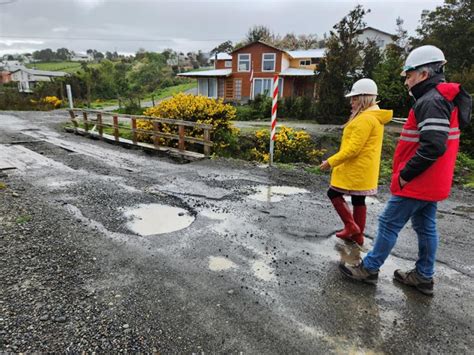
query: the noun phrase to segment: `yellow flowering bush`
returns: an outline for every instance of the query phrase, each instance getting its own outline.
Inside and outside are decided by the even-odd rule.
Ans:
[[[315,145],[308,133],[304,131],[297,131],[291,128],[282,125],[275,135],[274,157],[274,161],[284,163],[300,162],[311,163],[319,163],[324,152],[325,151],[316,149]],[[251,149],[250,155],[253,160],[268,162],[269,160],[269,155],[270,133],[269,129],[263,129],[255,132],[255,147]]]
[[[62,104],[62,100],[59,99],[55,96],[46,96],[45,98],[41,99],[41,101],[44,105],[49,106],[55,108],[59,107]]]
[[[225,155],[225,151],[229,149],[236,141],[235,137],[238,132],[231,124],[236,115],[236,111],[234,107],[228,104],[224,104],[222,100],[217,100],[201,96],[196,96],[182,93],[178,93],[171,98],[161,102],[156,106],[150,108],[145,111],[143,115],[154,117],[172,119],[189,121],[199,123],[211,124],[213,128],[211,135],[211,139],[214,143],[214,151],[218,154]],[[202,138],[204,133],[202,129],[194,128],[186,128],[186,135],[199,138]],[[144,130],[152,130],[153,126],[152,122],[145,120],[137,120],[137,128]],[[177,134],[177,126],[161,124],[161,131],[165,133]],[[152,136],[146,134],[139,134],[139,140],[150,141]],[[161,143],[169,144],[165,139],[161,139]]]

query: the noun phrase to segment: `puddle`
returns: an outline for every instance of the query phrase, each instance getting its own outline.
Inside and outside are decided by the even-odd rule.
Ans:
[[[255,276],[262,280],[266,281],[270,281],[274,279],[275,277],[272,268],[262,261],[254,261],[252,265],[252,269],[254,273]]]
[[[194,217],[190,215],[188,211],[184,209],[160,204],[143,204],[135,208],[125,209],[124,214],[125,216],[132,219],[127,223],[127,227],[134,232],[142,236],[146,236],[174,232],[186,228],[194,221]]]
[[[223,271],[228,270],[233,268],[237,268],[236,264],[230,260],[224,257],[216,257],[213,256],[209,257],[209,269],[213,271]]]
[[[257,192],[254,194],[249,196],[249,198],[254,200],[266,202],[279,202],[283,200],[285,196],[299,194],[309,193],[309,191],[305,189],[295,187],[287,186],[258,186],[254,188]]]

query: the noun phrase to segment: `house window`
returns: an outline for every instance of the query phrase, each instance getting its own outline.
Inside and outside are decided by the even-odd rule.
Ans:
[[[319,58],[311,58],[311,64],[319,64],[320,61]]]
[[[198,79],[198,95],[200,95],[213,98],[217,98],[217,79],[215,78],[202,78]]]
[[[238,71],[241,72],[246,72],[250,71],[250,54],[238,54]]]
[[[242,80],[240,79],[235,79],[235,83],[234,81],[235,87],[235,99],[237,100],[241,100],[242,84]]]
[[[376,42],[377,47],[380,48],[384,47],[385,41],[382,39],[377,39]]]
[[[256,78],[254,79],[253,88],[253,98],[254,98],[258,95],[265,95],[271,97],[272,97],[272,85],[273,79],[269,78]],[[279,78],[278,86],[279,90],[279,97],[281,97],[283,92],[283,79]]]
[[[276,55],[275,53],[264,53],[262,56],[262,71],[267,72],[271,72],[275,71],[275,67]]]
[[[304,60],[300,60],[300,66],[307,66],[311,65],[311,61],[310,59],[306,59]]]
[[[225,67],[226,68],[231,68],[232,66],[232,61],[225,61],[224,65]]]

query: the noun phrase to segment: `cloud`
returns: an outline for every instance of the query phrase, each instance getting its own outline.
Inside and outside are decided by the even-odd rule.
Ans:
[[[106,1],[104,0],[74,0],[76,3],[84,9],[87,10],[91,10],[101,5]]]
[[[67,27],[56,27],[52,29],[52,32],[60,33],[63,32],[68,32],[69,30],[69,28]]]
[[[33,40],[25,39],[27,40],[19,39],[0,39],[0,45],[4,45],[9,47],[15,45],[22,44],[26,44],[41,45],[45,43],[44,41],[38,40]]]

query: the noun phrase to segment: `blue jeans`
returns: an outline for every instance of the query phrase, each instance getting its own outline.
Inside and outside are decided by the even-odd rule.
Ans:
[[[418,236],[418,259],[416,263],[416,269],[419,275],[427,279],[431,279],[434,274],[434,266],[438,241],[438,235],[436,227],[436,220],[437,202],[424,201],[415,199],[396,196],[392,196],[388,202],[383,212],[379,217],[379,221],[378,230],[373,249],[366,256],[363,260],[363,266],[370,271],[378,271],[389,255],[397,240],[398,234],[408,221],[411,218],[413,228]]]

